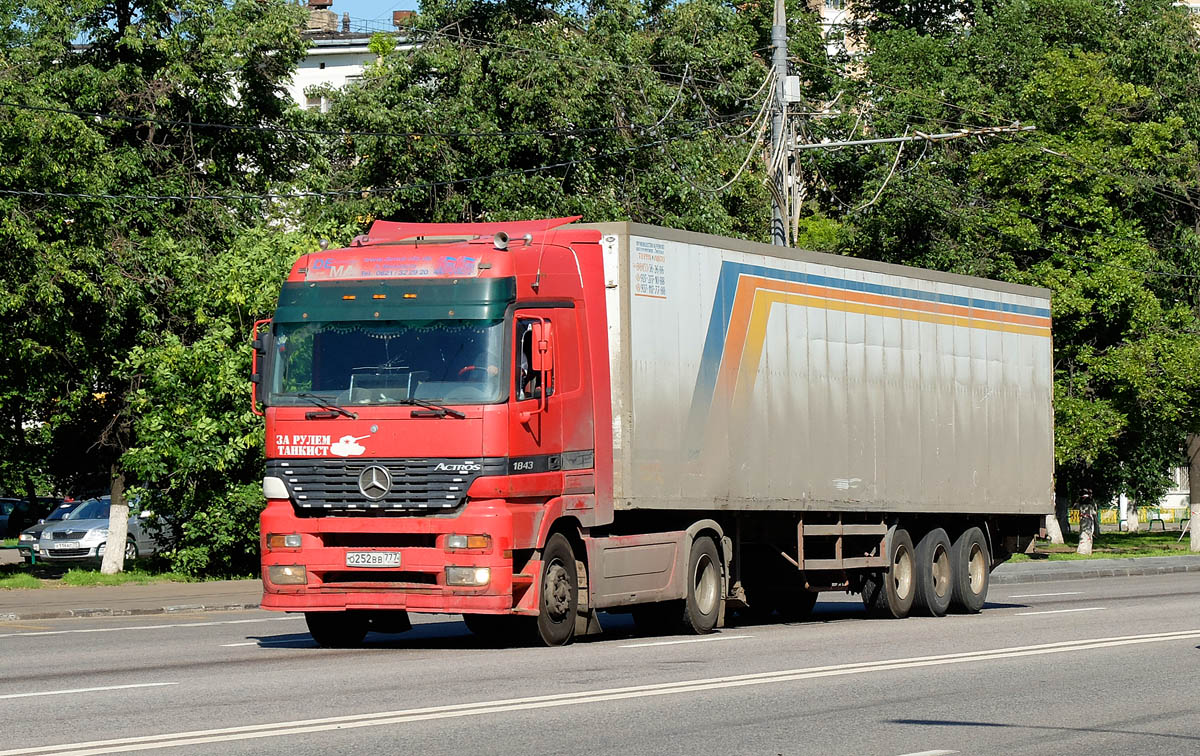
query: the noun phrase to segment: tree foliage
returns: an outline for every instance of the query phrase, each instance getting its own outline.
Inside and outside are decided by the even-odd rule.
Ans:
[[[51,488],[77,493],[107,488],[112,471],[129,479],[180,531],[174,566],[199,574],[253,570],[262,472],[262,423],[249,409],[247,338],[254,320],[269,314],[288,265],[322,236],[343,244],[375,218],[446,221],[581,215],[591,222],[624,219],[766,241],[770,211],[759,126],[770,50],[771,2],[593,0],[589,2],[426,0],[405,44],[383,35],[371,41],[377,57],[358,84],[324,92],[329,112],[303,113],[282,91],[305,49],[298,8],[281,0],[90,0],[0,4],[0,245],[0,487],[27,494]],[[1200,44],[1195,26],[1166,0],[1014,0],[904,4],[873,0],[857,4],[864,55],[841,67],[827,57],[815,16],[797,1],[789,4],[790,53],[806,99],[795,107],[805,141],[845,139],[1023,122],[1038,131],[1003,138],[801,152],[795,167],[808,192],[800,246],[1047,287],[1054,293],[1056,461],[1062,499],[1088,487],[1100,501],[1120,491],[1146,502],[1159,497],[1187,432],[1197,430],[1200,338]],[[286,201],[249,195],[314,193]]]
[[[1168,485],[1168,471],[1180,462],[1185,433],[1196,425],[1200,331],[1197,327],[1200,232],[1200,38],[1184,12],[1161,0],[1117,4],[1099,0],[1016,0],[977,10],[936,31],[917,21],[880,23],[867,33],[866,75],[847,84],[878,133],[947,131],[966,125],[1036,124],[1037,132],[1017,137],[910,147],[890,175],[894,147],[871,154],[823,156],[824,198],[847,198],[838,217],[844,224],[838,248],[845,253],[1049,287],[1053,293],[1055,356],[1056,459],[1060,497],[1071,500],[1087,487],[1102,502],[1122,491],[1143,502],[1157,501]],[[874,206],[858,210],[885,182],[888,187]]]

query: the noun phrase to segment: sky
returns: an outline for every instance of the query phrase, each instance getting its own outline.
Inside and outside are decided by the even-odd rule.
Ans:
[[[340,16],[344,13],[349,13],[353,20],[376,20],[390,23],[392,10],[416,10],[419,0],[334,0],[331,9]]]

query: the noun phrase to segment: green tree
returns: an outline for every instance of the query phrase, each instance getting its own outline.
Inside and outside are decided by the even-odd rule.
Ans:
[[[881,134],[952,129],[963,125],[1036,124],[1038,132],[1011,138],[909,146],[892,173],[896,148],[819,157],[825,175],[833,177],[824,196],[844,199],[834,216],[844,223],[839,249],[845,253],[1049,287],[1054,296],[1057,498],[1064,507],[1089,489],[1100,503],[1123,491],[1139,502],[1156,502],[1168,486],[1170,469],[1182,463],[1185,434],[1197,428],[1200,351],[1197,311],[1200,276],[1200,127],[1200,38],[1184,12],[1163,0],[1119,4],[1102,0],[1011,0],[976,12],[973,23],[930,34],[921,24],[893,25],[869,31],[864,77],[847,82],[872,129]],[[878,203],[866,202],[886,185]]]
[[[212,122],[249,127],[296,118],[296,110],[281,88],[305,50],[298,34],[299,12],[282,1],[134,0],[4,3],[0,5],[0,150],[6,156],[0,167],[0,238],[7,264],[0,271],[0,343],[15,348],[0,383],[0,413],[14,433],[4,433],[0,455],[32,464],[30,454],[44,454],[42,465],[63,487],[110,489],[114,494],[106,571],[120,570],[126,509],[123,493],[131,469],[126,453],[138,445],[146,373],[136,358],[144,351],[208,343],[230,325],[195,319],[194,290],[221,275],[213,266],[214,250],[226,249],[243,228],[260,220],[262,203],[202,199],[207,196],[262,192],[289,180],[307,154],[293,135],[269,130],[209,128],[182,122]],[[170,477],[145,470],[133,481],[148,487],[169,484]],[[183,413],[174,419],[179,426],[204,427],[206,419]],[[111,117],[95,118],[80,112],[101,112]]]

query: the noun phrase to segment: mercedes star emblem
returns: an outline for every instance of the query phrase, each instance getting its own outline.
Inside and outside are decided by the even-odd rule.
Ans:
[[[378,501],[386,496],[390,491],[392,484],[392,476],[386,468],[376,465],[372,465],[363,470],[358,477],[358,488],[365,498],[371,501]]]

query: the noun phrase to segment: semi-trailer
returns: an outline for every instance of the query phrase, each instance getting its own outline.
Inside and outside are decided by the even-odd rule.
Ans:
[[[304,613],[312,636],[321,645],[357,645],[369,631],[403,631],[410,612],[461,613],[473,632],[525,636],[555,646],[600,629],[598,611],[631,611],[640,627],[706,633],[724,624],[727,612],[804,617],[822,590],[859,592],[869,613],[893,617],[982,609],[992,568],[1027,547],[1052,509],[1052,354],[1049,292],[1045,289],[632,223],[581,224],[571,218],[462,224],[376,222],[347,248],[303,254],[290,271],[273,318],[255,325],[254,395],[265,411],[267,461],[261,529],[263,608]]]

